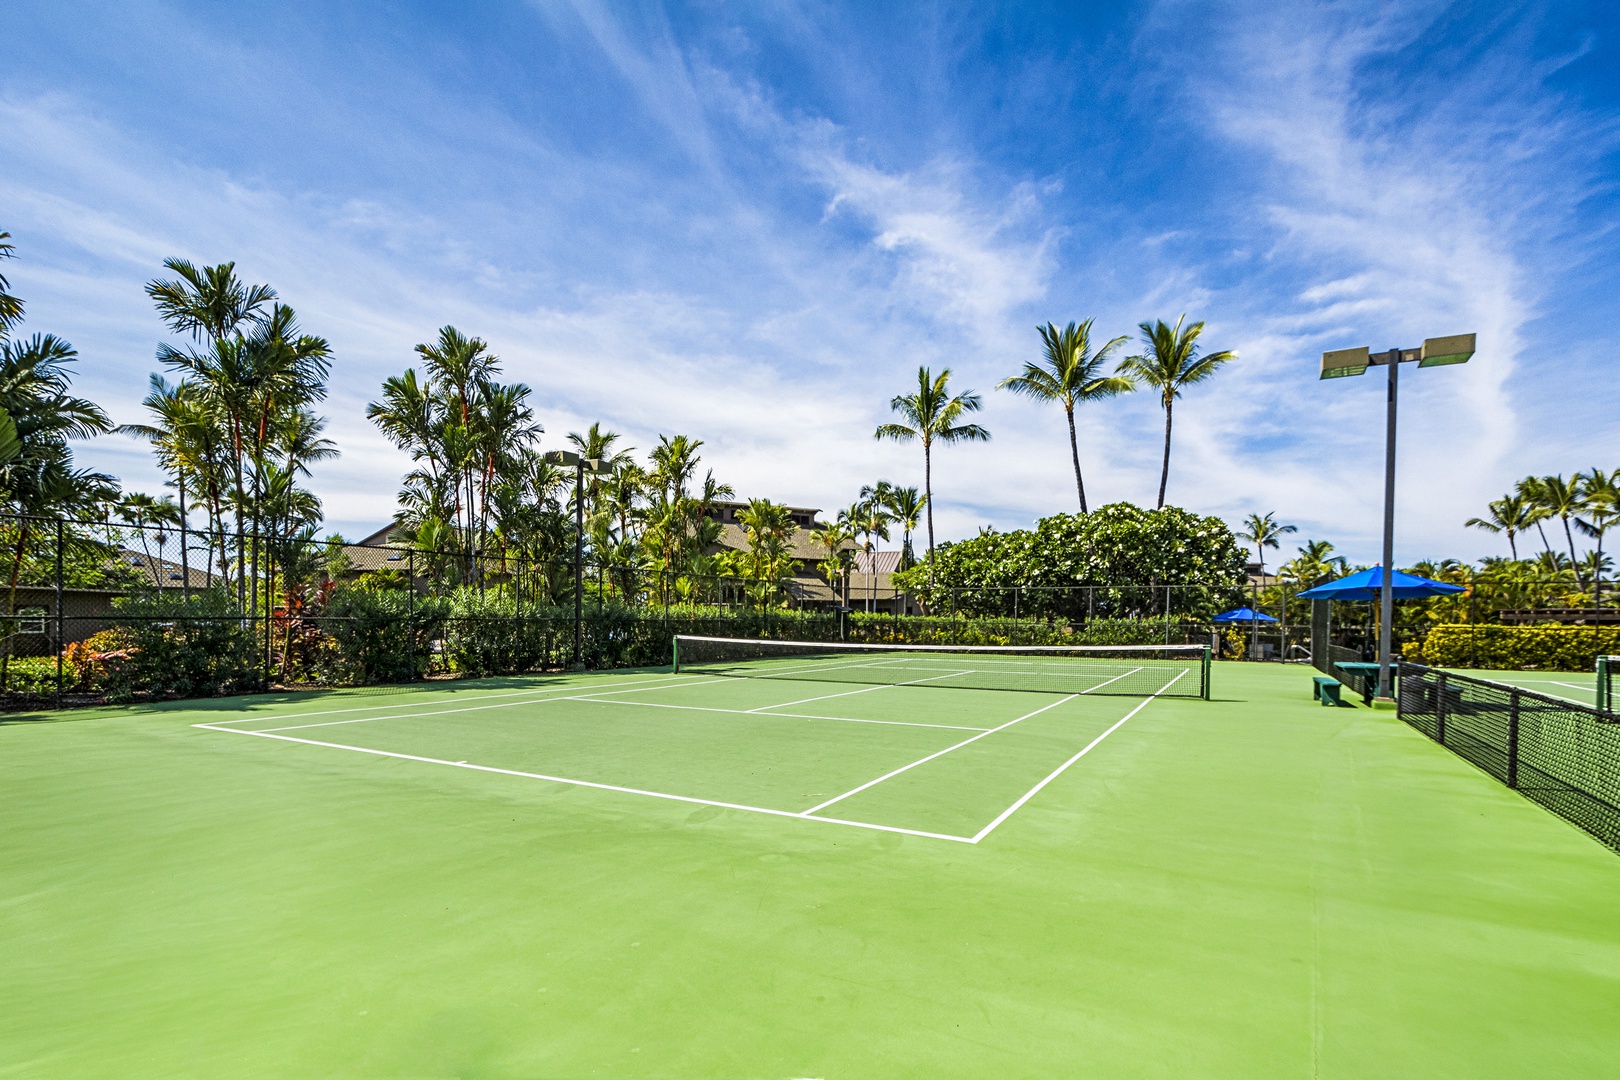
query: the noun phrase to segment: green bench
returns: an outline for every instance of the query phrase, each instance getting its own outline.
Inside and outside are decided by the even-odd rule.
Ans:
[[[1339,680],[1326,676],[1318,676],[1313,678],[1313,699],[1318,700],[1323,706],[1337,706],[1341,704],[1341,694],[1342,684]]]

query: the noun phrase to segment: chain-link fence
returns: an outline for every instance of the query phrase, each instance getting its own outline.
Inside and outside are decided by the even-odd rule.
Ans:
[[[402,684],[428,679],[667,664],[674,634],[884,643],[989,644],[1208,644],[1213,640],[1209,617],[1229,598],[1217,590],[1171,584],[953,590],[931,611],[877,575],[854,573],[829,583],[805,565],[772,580],[671,572],[656,566],[535,557],[509,551],[427,550],[373,541],[359,544],[112,522],[0,516],[0,552],[9,552],[8,587],[0,601],[0,700],[8,707],[218,695],[273,688]]]
[[[1405,662],[1399,666],[1398,705],[1400,718],[1521,794],[1579,826],[1613,849],[1620,851],[1620,719],[1615,713],[1513,686]]]

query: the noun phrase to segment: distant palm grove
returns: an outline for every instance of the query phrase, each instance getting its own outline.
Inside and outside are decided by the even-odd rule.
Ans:
[[[305,326],[271,286],[243,281],[231,263],[207,266],[170,258],[145,290],[164,329],[141,418],[118,426],[98,404],[72,394],[75,349],[49,332],[24,333],[25,306],[0,274],[0,533],[7,573],[0,683],[7,694],[172,695],[227,692],[271,683],[354,683],[583,664],[661,663],[670,630],[933,641],[1209,641],[1209,618],[1231,604],[1265,605],[1287,624],[1307,617],[1293,593],[1350,570],[1327,541],[1308,540],[1269,574],[1266,558],[1295,527],[1252,513],[1240,531],[1169,505],[1175,406],[1237,358],[1231,350],[1204,351],[1204,322],[1145,320],[1137,337],[1100,338],[1091,319],[1038,326],[1028,361],[996,388],[1063,410],[1051,447],[1073,471],[1074,487],[1035,528],[941,543],[933,519],[937,491],[950,489],[949,456],[992,438],[981,393],[954,385],[952,370],[924,365],[894,395],[873,437],[916,447],[916,483],[875,478],[829,515],[778,501],[787,491],[739,494],[704,463],[702,438],[671,432],[640,448],[600,423],[559,436],[540,424],[533,388],[509,377],[491,343],[452,325],[439,328],[372,395],[366,417],[409,458],[394,518],[361,544],[323,533],[324,507],[309,487],[313,471],[338,455],[321,412],[335,358],[329,341]],[[1619,510],[1616,472],[1594,468],[1572,476],[1529,477],[1467,524],[1503,538],[1507,557],[1418,564],[1416,571],[1468,587],[1465,596],[1417,605],[1406,619],[1409,638],[1437,624],[1530,621],[1539,609],[1603,608],[1612,563],[1603,541]],[[1142,389],[1163,409],[1162,457],[1153,509],[1087,501],[1087,413]],[[123,492],[116,478],[76,466],[74,442],[115,432],[147,441],[171,493]],[[17,253],[0,232],[0,261]]]

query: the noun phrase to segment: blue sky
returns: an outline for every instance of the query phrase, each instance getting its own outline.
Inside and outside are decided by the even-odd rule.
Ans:
[[[388,520],[405,462],[363,419],[365,403],[446,322],[488,339],[512,377],[533,385],[548,444],[601,419],[642,450],[677,430],[706,440],[706,462],[743,494],[835,509],[876,478],[920,483],[920,452],[870,438],[920,364],[952,367],[957,385],[983,392],[992,443],[942,450],[935,469],[941,537],[1026,525],[1074,500],[1061,414],[992,390],[1038,350],[1036,323],[1093,317],[1108,337],[1187,312],[1241,359],[1178,404],[1169,499],[1232,520],[1268,510],[1361,561],[1375,560],[1381,502],[1382,384],[1374,378],[1318,383],[1316,357],[1324,347],[1414,345],[1426,336],[1477,330],[1481,351],[1466,367],[1406,371],[1397,559],[1494,554],[1504,545],[1461,524],[1522,474],[1620,466],[1620,412],[1610,328],[1619,321],[1620,19],[1611,5],[1150,3],[1121,5],[631,4],[482,2],[466,4],[8,3],[0,11],[8,62],[0,70],[0,223],[20,247],[7,275],[29,303],[29,328],[65,335],[83,354],[79,385],[123,422],[134,421],[162,328],[141,289],[167,256],[237,263],[246,278],[270,282],[337,351],[329,413],[343,455],[314,478],[333,527],[357,536]],[[1093,501],[1154,499],[1163,414],[1141,393],[1082,413],[1082,456]],[[81,458],[151,491],[161,482],[141,445],[111,437],[84,447]]]

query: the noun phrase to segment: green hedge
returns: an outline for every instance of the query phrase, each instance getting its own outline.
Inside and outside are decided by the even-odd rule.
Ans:
[[[1431,627],[1422,644],[1419,656],[1408,650],[1408,658],[1436,667],[1474,667],[1483,669],[1593,671],[1597,656],[1620,653],[1620,627],[1602,627],[1555,625],[1509,626],[1482,624],[1456,624]]]

